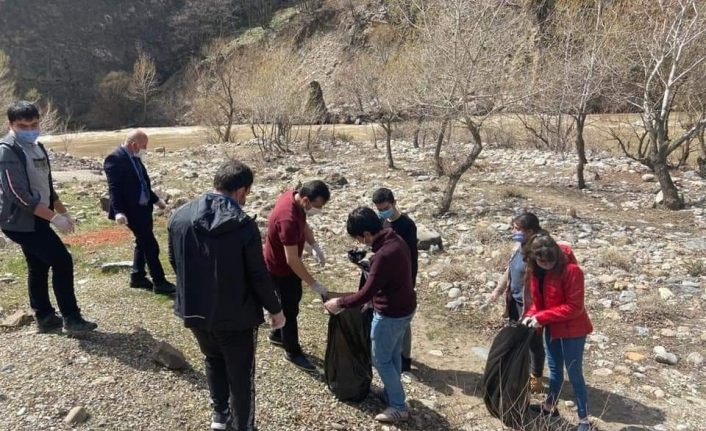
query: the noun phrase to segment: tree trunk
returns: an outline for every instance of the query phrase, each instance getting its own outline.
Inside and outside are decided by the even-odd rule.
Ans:
[[[700,176],[706,179],[706,146],[705,131],[703,128],[697,136],[699,142],[700,150],[700,154],[697,160],[697,165],[698,169],[697,170]]]
[[[441,176],[444,174],[443,167],[440,155],[444,140],[445,134],[446,129],[448,125],[448,120],[444,119],[441,124],[438,136],[436,141],[434,155],[434,164],[437,175]]]
[[[667,164],[666,157],[655,157],[652,161],[654,167],[654,171],[660,185],[660,188],[663,195],[664,201],[663,205],[667,208],[673,210],[678,210],[684,208],[684,203],[679,193],[677,188],[673,182]]]
[[[449,175],[442,199],[436,215],[441,216],[445,215],[449,211],[453,198],[454,192],[461,177],[461,175]]]
[[[415,148],[419,148],[419,140],[420,128],[418,125],[413,136],[413,147]]]
[[[448,177],[447,185],[445,189],[443,197],[436,215],[441,216],[445,214],[449,211],[452,201],[454,192],[457,185],[463,174],[469,170],[477,159],[483,149],[483,145],[479,128],[469,121],[467,126],[474,140],[474,145],[471,151],[466,157],[462,164],[461,164],[451,172],[445,173]]]
[[[374,149],[377,150],[378,148],[377,143],[377,139],[376,135],[375,126],[374,124],[371,124],[371,126],[373,137],[373,141]]]
[[[382,125],[386,133],[386,153],[388,164],[388,168],[395,169],[391,147],[392,124],[389,120],[386,125]]]
[[[584,129],[586,117],[586,113],[580,113],[575,117],[576,125],[576,149],[578,161],[577,164],[577,173],[578,189],[586,189],[586,184],[584,176],[584,167],[587,162],[585,152]]]
[[[233,125],[233,114],[228,115],[228,120],[223,134],[223,138],[222,138],[224,143],[229,142],[230,142],[232,123]]]

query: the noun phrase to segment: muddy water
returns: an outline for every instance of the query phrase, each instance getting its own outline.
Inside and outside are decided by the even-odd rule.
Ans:
[[[122,129],[124,130],[86,132],[64,135],[42,137],[41,141],[49,147],[58,151],[66,151],[76,156],[100,157],[109,154],[115,146],[122,142],[125,136],[131,129]],[[143,128],[150,138],[150,148],[164,147],[168,149],[178,149],[187,147],[191,145],[201,145],[207,143],[209,138],[209,130],[203,127],[193,126],[169,127]],[[328,140],[333,132],[338,136],[344,135],[349,139],[367,141],[372,139],[372,130],[370,125],[327,125],[322,127],[322,133]],[[248,125],[238,125],[233,127],[234,141],[252,139],[252,134]],[[294,127],[293,134],[295,139],[305,139],[309,126]],[[382,133],[379,129],[375,131],[378,138],[382,137]],[[316,125],[312,129],[312,133],[316,132]]]

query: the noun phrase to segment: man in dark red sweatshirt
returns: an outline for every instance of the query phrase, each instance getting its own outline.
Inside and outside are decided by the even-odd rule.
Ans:
[[[356,293],[329,300],[324,305],[329,312],[335,314],[346,308],[360,307],[372,300],[374,315],[371,330],[372,352],[373,363],[384,385],[384,394],[388,407],[376,417],[377,421],[392,423],[406,420],[410,417],[405,401],[405,395],[401,380],[401,354],[404,336],[416,308],[416,297],[413,286],[410,251],[404,240],[390,228],[384,229],[382,222],[375,212],[367,207],[359,207],[348,215],[347,230],[349,235],[367,246],[371,246],[374,253],[370,260],[370,271],[364,286]]]

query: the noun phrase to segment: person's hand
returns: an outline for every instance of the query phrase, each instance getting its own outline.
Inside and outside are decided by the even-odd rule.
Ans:
[[[338,314],[343,311],[343,308],[339,306],[339,302],[340,298],[334,298],[329,300],[324,303],[324,306],[327,311],[332,314]]]
[[[311,286],[311,288],[321,296],[324,298],[328,298],[328,290],[322,285],[317,281],[315,281]]]
[[[115,217],[115,222],[119,225],[126,225],[128,224],[128,220],[126,216],[124,214],[120,213],[117,213]]]
[[[74,226],[73,222],[69,218],[62,214],[55,214],[53,218],[49,221],[56,226],[59,231],[63,234],[68,234],[74,232]]]
[[[284,327],[286,323],[286,319],[282,311],[279,312],[279,313],[272,315],[269,316],[269,323],[272,330],[275,330],[280,329]]]
[[[158,208],[163,210],[166,209],[167,206],[163,199],[159,199],[157,203],[156,204]]]
[[[486,295],[486,301],[489,303],[495,302],[498,299],[499,295],[494,291]]]
[[[76,220],[72,217],[68,211],[61,214],[64,216],[69,220],[72,226],[72,232],[75,228],[76,224]]]
[[[325,267],[326,261],[325,255],[322,249],[319,245],[318,243],[314,243],[311,247],[312,247],[312,252],[317,261],[321,267]]]
[[[541,325],[534,316],[530,316],[524,318],[521,323],[526,326],[530,328],[536,329],[541,328]]]

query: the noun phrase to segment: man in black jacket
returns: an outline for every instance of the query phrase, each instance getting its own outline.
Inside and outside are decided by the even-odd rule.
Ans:
[[[227,429],[233,417],[229,409],[229,396],[238,430],[254,430],[255,401],[254,384],[255,350],[258,326],[264,321],[262,307],[270,313],[272,329],[282,328],[285,322],[280,303],[265,267],[262,250],[261,236],[254,219],[248,216],[242,209],[253,182],[253,174],[249,167],[239,161],[229,161],[220,168],[213,179],[215,192],[207,193],[178,209],[169,221],[169,260],[177,275],[177,286],[175,312],[194,334],[205,357],[206,372],[214,410],[212,425],[213,430]]]
[[[416,286],[416,280],[418,269],[418,248],[417,227],[413,220],[406,214],[400,212],[396,205],[396,201],[392,191],[387,188],[379,188],[373,194],[372,200],[376,207],[380,219],[382,220],[385,227],[390,227],[402,238],[409,248],[411,255],[411,265],[413,286]],[[411,353],[412,341],[411,326],[406,331],[403,343],[402,356],[402,371],[411,371]]]
[[[159,259],[159,246],[153,232],[153,205],[163,209],[167,206],[152,190],[149,176],[142,162],[148,143],[148,136],[141,130],[137,129],[130,132],[123,143],[105,159],[104,166],[108,183],[110,199],[109,218],[120,225],[126,225],[135,235],[135,244],[130,286],[136,288],[152,289],[156,294],[173,294],[175,286],[166,279],[162,265]],[[146,278],[145,265],[149,268],[152,281]]]

